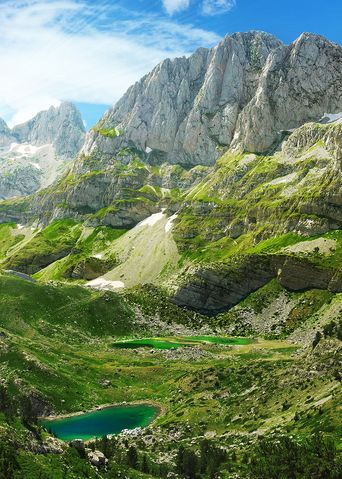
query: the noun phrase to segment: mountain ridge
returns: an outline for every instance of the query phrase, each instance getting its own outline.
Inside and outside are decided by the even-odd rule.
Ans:
[[[304,34],[289,47],[266,35],[256,32],[227,37],[213,50],[200,49],[191,59],[165,60],[139,82],[100,121],[88,135],[83,149],[67,171],[53,184],[29,196],[0,201],[0,296],[5,307],[1,308],[0,352],[2,379],[0,386],[0,462],[6,469],[6,477],[73,477],[181,478],[272,479],[276,477],[310,479],[336,479],[341,476],[340,437],[342,306],[342,181],[341,48],[316,35]],[[97,439],[86,445],[79,440],[63,443],[41,428],[37,417],[47,414],[66,415],[137,401],[156,404],[162,413],[148,427]]]

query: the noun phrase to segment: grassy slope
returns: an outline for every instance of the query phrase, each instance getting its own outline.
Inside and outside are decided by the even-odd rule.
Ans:
[[[162,444],[176,451],[169,427],[181,430],[184,444],[208,431],[222,436],[220,444],[233,444],[237,451],[250,447],[243,438],[255,436],[255,431],[265,434],[277,427],[300,434],[321,430],[338,437],[340,425],[337,416],[338,399],[335,360],[326,364],[331,346],[319,346],[315,354],[295,355],[296,346],[285,341],[266,340],[233,346],[205,343],[196,346],[195,352],[189,347],[176,351],[157,351],[141,350],[134,354],[128,349],[112,349],[110,345],[114,337],[123,335],[128,338],[139,331],[139,323],[133,323],[132,309],[121,296],[111,293],[95,293],[76,286],[55,286],[34,284],[5,275],[0,277],[0,301],[7,306],[1,310],[0,323],[5,335],[0,341],[0,365],[5,385],[10,385],[20,381],[22,389],[34,389],[60,413],[87,409],[100,404],[150,399],[164,406],[166,412],[156,421],[160,428],[156,430],[157,449],[146,449],[154,461]],[[62,468],[62,462],[73,463],[68,451],[58,459],[52,456],[37,458],[22,450],[20,457],[30,470],[49,460],[56,463],[57,469]],[[13,422],[6,420],[0,415],[1,434],[14,435]],[[318,374],[311,375],[307,372],[319,364]],[[23,436],[26,446],[33,440]],[[109,381],[110,386],[103,387],[103,381]],[[240,468],[238,459],[235,467]],[[188,424],[190,429],[184,433]]]
[[[122,280],[128,288],[139,284],[160,282],[160,277],[176,270],[179,256],[176,244],[173,239],[171,231],[166,232],[165,229],[168,219],[166,215],[153,225],[136,226],[115,242],[112,248],[120,264],[114,269],[107,273],[104,277],[111,280]]]
[[[183,434],[181,443],[194,450],[205,432],[217,435],[219,444],[232,447],[237,456],[226,469],[244,471],[244,454],[249,453],[256,435],[267,435],[276,429],[301,436],[322,431],[331,435],[336,441],[341,432],[338,410],[339,401],[338,342],[334,339],[323,339],[314,350],[311,345],[316,330],[341,317],[341,296],[318,290],[295,293],[286,292],[274,281],[252,294],[233,310],[215,318],[216,327],[242,334],[258,331],[270,339],[236,347],[209,344],[197,346],[196,351],[156,352],[141,350],[132,356],[132,351],[109,348],[113,337],[155,334],[136,318],[136,309],[152,318],[156,311],[166,321],[189,322],[189,315],[165,303],[153,289],[127,291],[124,296],[92,292],[73,286],[32,285],[16,278],[0,277],[0,301],[8,306],[0,314],[1,323],[6,335],[1,341],[1,370],[8,386],[19,380],[29,389],[34,388],[53,405],[57,412],[69,412],[106,403],[144,399],[155,400],[165,407],[166,413],[156,422],[160,429],[153,429],[158,444],[151,448],[135,444],[155,462],[165,447],[172,452],[177,447],[170,442],[170,430],[174,427]],[[314,148],[307,157],[288,163],[278,154],[272,157],[226,155],[219,161],[213,174],[189,192],[175,229],[177,245],[181,250],[181,265],[186,267],[189,261],[202,263],[223,262],[239,254],[271,254],[284,252],[305,258],[322,267],[340,268],[342,245],[341,230],[308,237],[308,233],[283,233],[301,222],[313,222],[324,230],[327,225],[321,217],[305,211],[305,203],[318,204],[323,192],[333,190],[337,179],[329,174],[330,158],[316,158]],[[119,233],[108,228],[89,229],[71,220],[64,220],[52,224],[41,232],[23,232],[23,237],[10,225],[2,226],[0,253],[8,267],[34,263],[36,258],[71,249],[71,253],[37,273],[37,279],[62,279],[67,270],[83,259],[98,253],[124,262],[108,274],[107,278],[119,280],[125,275],[126,284],[133,285],[132,277],[139,273],[140,281],[156,280],[171,264],[171,272],[179,259],[176,245],[163,229],[165,222],[137,231],[128,232],[121,239]],[[327,253],[316,249],[292,252],[285,249],[305,241],[315,241],[321,238],[335,241],[335,246]],[[295,353],[296,346],[285,341],[275,341],[273,337],[300,339],[300,329],[307,349]],[[15,435],[15,426],[2,417],[0,426]],[[30,463],[49,460],[32,458],[25,452],[21,452],[22,460]],[[149,187],[139,193],[160,196],[161,192]],[[62,461],[71,461],[64,454],[61,459],[51,458],[59,469]],[[102,387],[103,380],[111,381],[110,387]],[[118,446],[118,457],[126,452]],[[269,330],[264,330],[265,322],[269,322]]]

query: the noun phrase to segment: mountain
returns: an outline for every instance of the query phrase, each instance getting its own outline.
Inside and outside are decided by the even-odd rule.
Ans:
[[[81,115],[77,108],[71,103],[63,101],[59,107],[50,106],[49,110],[40,112],[32,119],[22,124],[15,126],[12,130],[12,135],[17,139],[18,143],[29,143],[36,146],[41,146],[47,144],[52,144],[58,157],[64,157],[70,159],[75,157],[82,147],[85,131]]]
[[[290,46],[284,46],[272,36],[261,32],[250,32],[228,36],[216,47],[210,50],[200,49],[187,59],[165,60],[139,82],[135,84],[87,135],[83,149],[68,172],[56,183],[29,200],[1,205],[2,221],[26,222],[35,218],[43,227],[55,220],[83,222],[90,228],[107,226],[127,233],[113,244],[108,245],[100,252],[104,259],[91,266],[104,275],[104,281],[132,286],[141,282],[164,283],[176,303],[209,314],[229,310],[254,291],[276,278],[283,286],[301,290],[317,286],[339,293],[342,287],[338,266],[340,236],[334,235],[332,250],[317,261],[308,254],[304,257],[299,244],[297,253],[286,251],[286,246],[319,237],[323,244],[326,240],[325,235],[340,229],[342,221],[341,212],[341,96],[338,88],[341,83],[341,47],[317,35],[304,34]],[[49,269],[41,273],[44,278],[67,277],[90,267],[84,257],[81,234],[65,246],[41,256],[34,251],[36,265],[32,269],[31,256],[16,249],[6,261],[7,267],[35,273],[45,266]],[[217,123],[227,133],[223,118],[233,127],[225,146],[210,134],[214,109]],[[303,278],[293,273],[293,282],[286,280],[296,268],[307,273]],[[283,238],[271,248],[262,245],[274,238]],[[191,95],[179,96],[186,82]],[[194,150],[185,152],[192,133]],[[152,258],[144,253],[149,245],[154,248]],[[250,137],[259,143],[258,149],[248,143]],[[237,114],[227,114],[234,103]],[[257,132],[252,124],[259,117]],[[185,130],[192,120],[196,127]],[[265,148],[270,147],[261,154],[253,151]],[[140,227],[148,224],[150,233]],[[159,240],[151,242],[150,234]]]
[[[12,136],[10,128],[8,126],[4,120],[0,118],[0,148],[2,148],[7,146],[12,142],[10,141],[14,141],[14,137]]]
[[[57,181],[29,196],[0,201],[0,300],[6,307],[0,309],[0,356],[3,380],[0,385],[0,456],[7,477],[124,477],[133,479],[171,477],[176,479],[218,477],[268,479],[276,478],[333,479],[341,476],[339,407],[341,402],[342,274],[342,48],[319,36],[305,33],[291,45],[284,45],[268,33],[250,32],[227,36],[213,49],[200,49],[190,57],[164,61],[132,87],[89,133],[79,154]],[[65,443],[40,430],[38,417],[45,414],[64,415],[124,402],[158,405],[161,414],[147,427],[95,440],[88,446],[78,440]],[[11,131],[1,122],[2,143],[22,134],[31,141],[52,142],[44,117],[39,115],[37,121]]]
[[[308,121],[318,121],[326,112],[335,113],[342,111],[340,87],[342,76],[342,48],[317,35],[304,34],[291,45],[286,46],[272,36],[261,32],[249,32],[227,36],[212,50],[199,49],[190,57],[164,61],[132,87],[105,116],[95,130],[88,136],[84,152],[88,155],[98,150],[104,155],[116,153],[123,145],[128,146],[132,145],[143,154],[147,150],[146,157],[154,160],[185,165],[212,165],[225,149],[232,146],[236,149],[258,153],[266,152],[281,136],[281,131],[296,128]],[[115,141],[111,140],[109,132],[114,128],[125,133]]]
[[[41,188],[49,185],[60,175],[68,162],[76,157],[83,144],[85,132],[80,113],[72,103],[64,102],[57,108],[52,106],[49,110],[40,112],[32,119],[25,123],[15,126],[11,131],[3,120],[0,121],[0,169],[1,173],[0,186],[0,198],[6,198],[31,194]]]

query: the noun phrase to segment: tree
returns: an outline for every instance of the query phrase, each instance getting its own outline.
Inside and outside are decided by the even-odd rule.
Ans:
[[[138,461],[138,455],[136,447],[132,446],[130,446],[127,453],[127,462],[130,467],[135,468],[137,467]]]
[[[17,461],[16,454],[14,447],[7,443],[1,440],[0,445],[0,479],[11,479],[14,475],[15,471],[19,469],[19,466]]]
[[[219,447],[213,442],[209,441],[208,439],[204,439],[200,445],[200,469],[202,473],[206,473],[206,477],[210,478],[214,478],[218,472],[222,463],[227,459],[227,455],[225,451]]]
[[[314,339],[312,345],[313,349],[317,346],[320,341],[322,337],[322,335],[320,331],[317,331]]]
[[[273,479],[280,478],[303,479],[337,479],[342,477],[342,462],[336,451],[336,447],[332,439],[319,434],[317,434],[302,440],[296,439],[286,436],[274,437],[271,439],[264,439],[256,446],[249,465],[250,469],[250,474],[253,479]]]
[[[148,463],[147,456],[146,454],[143,454],[141,466],[141,471],[144,473],[148,473],[149,471],[149,467]]]
[[[198,458],[194,451],[190,449],[186,449],[182,444],[178,451],[176,461],[176,465],[177,473],[184,475],[188,479],[195,479],[197,476],[197,472],[199,468],[199,463]]]

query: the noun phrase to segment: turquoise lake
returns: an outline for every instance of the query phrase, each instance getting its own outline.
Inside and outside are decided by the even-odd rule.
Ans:
[[[131,429],[148,426],[158,415],[159,409],[155,406],[144,404],[129,406],[117,406],[109,407],[93,411],[78,415],[59,418],[51,420],[46,419],[39,422],[48,430],[52,432],[59,438],[66,441],[77,439],[89,440],[97,437],[101,437],[108,434],[116,434],[125,429]]]

